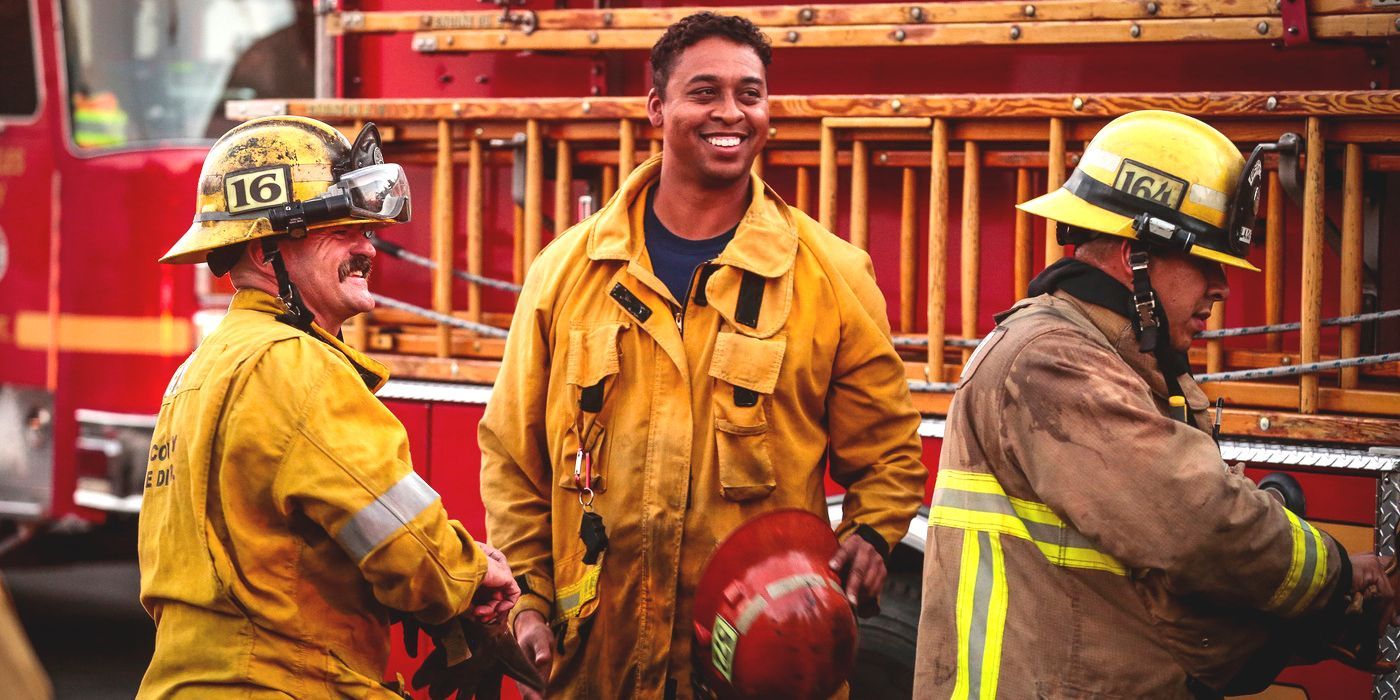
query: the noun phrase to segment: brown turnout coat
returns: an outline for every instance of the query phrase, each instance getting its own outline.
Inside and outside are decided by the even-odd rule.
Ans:
[[[701,569],[715,546],[741,522],[772,509],[795,507],[826,515],[825,473],[847,488],[839,537],[869,525],[890,545],[902,538],[919,503],[927,473],[919,461],[918,415],[911,405],[903,364],[891,346],[884,306],[867,256],[784,203],[755,176],[750,207],[708,277],[697,274],[684,311],[651,270],[641,225],[646,191],[660,174],[660,156],[640,166],[604,208],[554,241],[532,265],[516,310],[498,379],[480,429],[483,495],[491,541],[502,548],[529,588],[515,611],[539,610],[550,620],[566,620],[549,687],[557,697],[662,697],[669,679],[682,697],[689,696],[691,604]],[[574,470],[580,442],[577,418],[593,457],[596,512],[604,519],[610,544],[592,580],[579,534],[582,513]],[[761,309],[753,326],[735,320],[745,273],[761,284]],[[582,389],[602,384],[602,411],[580,416]],[[702,283],[704,303],[693,301]]]
[[[1168,417],[1165,385],[1152,356],[1138,352],[1132,328],[1124,317],[1061,293],[1021,301],[979,347],[968,363],[950,411],[932,508],[919,635],[915,693],[917,698],[1190,697],[1186,679],[1221,689],[1268,637],[1267,621],[1317,611],[1329,602],[1346,554],[1335,542],[1292,514],[1244,477],[1228,472],[1210,436],[1206,397],[1188,375],[1180,379],[1195,426]]]

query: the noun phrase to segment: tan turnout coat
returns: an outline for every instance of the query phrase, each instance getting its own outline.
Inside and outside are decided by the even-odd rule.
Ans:
[[[1228,472],[1209,433],[1206,397],[1187,375],[1181,380],[1195,426],[1169,418],[1164,381],[1152,357],[1139,352],[1129,321],[1111,311],[1059,293],[1021,301],[972,355],[950,411],[932,508],[919,635],[916,698],[1189,697],[1187,677],[1214,688],[1221,688],[1267,639],[1265,613],[1289,618],[1320,609],[1330,600],[1344,553],[1330,538],[1294,516],[1244,477]]]
[[[745,520],[775,508],[795,507],[826,514],[825,474],[848,488],[839,537],[867,524],[891,545],[905,535],[928,474],[919,461],[918,416],[910,401],[903,365],[890,343],[884,305],[867,256],[784,203],[755,176],[749,209],[703,285],[705,301],[680,307],[649,267],[642,226],[646,190],[660,174],[660,156],[640,166],[604,208],[554,241],[531,266],[514,318],[501,370],[480,429],[483,492],[491,541],[502,548],[529,587],[516,610],[539,610],[551,621],[570,616],[553,668],[551,691],[559,697],[663,697],[669,679],[682,697],[689,696],[690,607],[702,566],[719,541]],[[596,598],[584,604],[579,582],[588,578],[579,531],[582,514],[574,471],[580,440],[576,427],[581,389],[602,383],[606,398],[596,421],[604,429],[599,438],[589,416],[582,426],[597,472],[595,509],[604,519],[610,543],[596,580]],[[735,321],[736,305],[746,270],[762,283],[761,311],[754,328]],[[758,395],[752,406],[736,400],[736,387]]]

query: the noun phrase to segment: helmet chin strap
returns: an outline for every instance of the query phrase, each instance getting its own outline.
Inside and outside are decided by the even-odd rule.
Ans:
[[[1155,291],[1152,286],[1148,270],[1149,262],[1149,252],[1147,243],[1134,239],[1130,244],[1129,265],[1131,273],[1133,305],[1136,311],[1132,320],[1140,352],[1152,354],[1164,339],[1169,345],[1170,339],[1161,337],[1166,328],[1165,313],[1157,302]]]
[[[277,316],[277,320],[306,332],[310,331],[313,315],[304,303],[298,289],[291,281],[276,242],[276,236],[260,238],[264,259],[272,266],[278,285],[278,295],[286,310]]]
[[[1140,352],[1153,354],[1170,396],[1185,398],[1178,377],[1190,371],[1190,367],[1183,354],[1175,351],[1171,344],[1170,327],[1165,308],[1159,303],[1149,275],[1149,244],[1141,240],[1132,240],[1130,244],[1129,264],[1132,278],[1132,300],[1135,311],[1132,321]],[[1189,423],[1185,413],[1178,415],[1173,410],[1174,418]]]

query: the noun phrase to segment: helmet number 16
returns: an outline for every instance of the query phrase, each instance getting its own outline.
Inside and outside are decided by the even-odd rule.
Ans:
[[[228,213],[237,213],[247,210],[264,208],[290,202],[289,169],[285,166],[275,166],[231,173],[225,177],[225,194]]]

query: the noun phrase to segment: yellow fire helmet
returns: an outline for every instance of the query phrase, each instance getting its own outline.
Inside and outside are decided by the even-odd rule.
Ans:
[[[1263,173],[1262,152],[1279,148],[1275,143],[1256,147],[1247,163],[1236,146],[1226,136],[1198,119],[1172,112],[1151,110],[1128,113],[1109,122],[1090,142],[1070,178],[1059,189],[1019,205],[1018,209],[1079,229],[1138,240],[1153,246],[1163,246],[1236,267],[1258,271],[1245,257],[1253,238]]]
[[[336,129],[317,120],[293,116],[276,116],[250,120],[228,131],[212,146],[200,173],[195,220],[178,242],[160,259],[160,263],[191,264],[206,261],[212,251],[262,238],[286,234],[298,237],[312,230],[356,224],[387,225],[410,220],[410,195],[406,177],[400,165],[384,163],[377,128],[367,123],[353,144]],[[237,258],[210,261],[212,271],[221,276]]]

